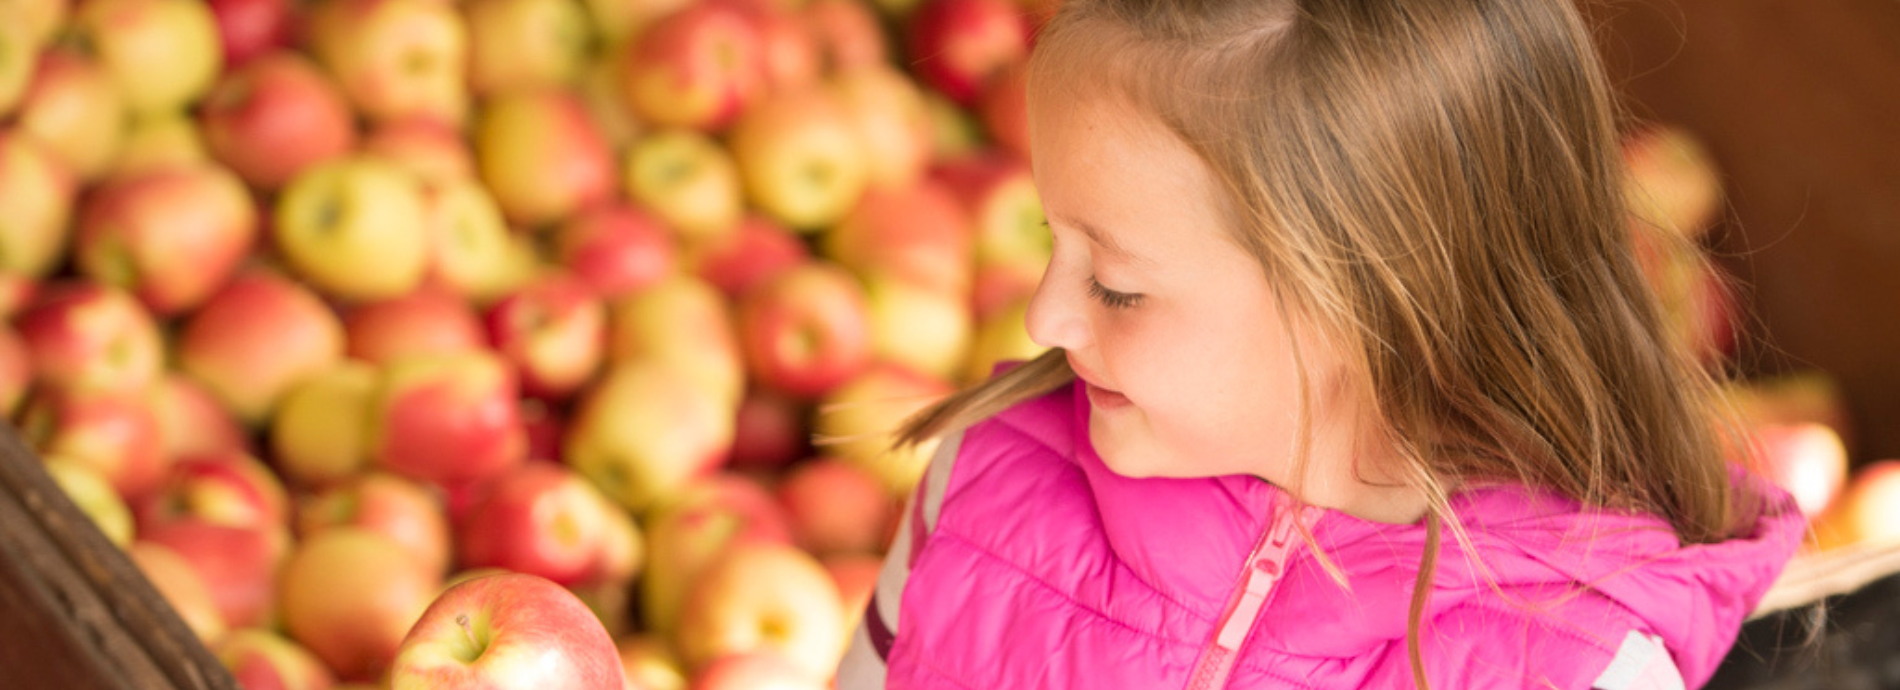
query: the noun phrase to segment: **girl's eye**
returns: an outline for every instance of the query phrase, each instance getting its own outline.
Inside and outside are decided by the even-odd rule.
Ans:
[[[1093,298],[1105,306],[1114,309],[1125,309],[1135,306],[1141,301],[1142,295],[1118,292],[1107,289],[1091,276],[1088,282],[1088,294]]]

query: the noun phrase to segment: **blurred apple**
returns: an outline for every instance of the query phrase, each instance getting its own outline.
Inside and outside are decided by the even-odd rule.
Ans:
[[[671,650],[663,639],[651,634],[641,634],[621,638],[616,644],[619,657],[630,690],[687,690],[688,680],[676,653]]]
[[[811,263],[787,269],[747,293],[740,302],[737,324],[748,371],[762,384],[800,399],[814,399],[857,375],[871,362],[872,346],[869,308],[862,288],[844,269],[828,263]]]
[[[1029,151],[1027,113],[1027,60],[1013,63],[1003,69],[984,89],[977,107],[977,115],[991,139],[1019,160],[1029,161]]]
[[[10,114],[23,97],[33,79],[45,38],[34,35],[33,29],[7,15],[8,22],[0,23],[0,115]],[[9,9],[0,5],[0,10]]]
[[[743,196],[736,166],[729,153],[709,136],[686,129],[670,129],[653,132],[639,138],[628,151],[624,167],[626,193],[690,240],[725,235],[738,222],[744,209]]]
[[[240,67],[249,61],[270,51],[288,46],[292,40],[295,9],[291,0],[207,0],[218,30],[224,63],[229,68]]]
[[[123,497],[135,501],[155,489],[164,475],[168,460],[160,451],[157,423],[148,403],[139,392],[93,393],[38,389],[29,397],[19,419],[19,427],[23,439],[43,456],[60,458],[98,473]]]
[[[677,630],[680,613],[691,590],[701,581],[704,570],[733,544],[755,542],[791,545],[789,521],[782,508],[764,488],[748,479],[728,473],[718,473],[697,479],[662,498],[647,518],[650,565],[641,580],[642,612],[647,629],[667,636]]]
[[[745,13],[755,30],[759,45],[758,50],[763,70],[763,98],[775,93],[810,87],[819,81],[822,67],[815,37],[805,22],[788,7],[767,6],[751,8]]]
[[[231,167],[247,184],[262,190],[276,190],[291,181],[297,174],[318,163],[341,157],[355,149],[357,139],[353,114],[339,90],[319,68],[299,53],[282,51],[263,54],[222,76],[203,104],[200,113],[206,142],[214,158]]]
[[[990,152],[941,161],[932,171],[932,177],[951,193],[972,220],[975,234],[975,258],[979,268],[991,264],[1017,262],[1033,265],[1038,275],[1048,260],[1051,244],[1050,234],[1045,225],[1044,211],[1026,160]]]
[[[214,654],[240,687],[248,689],[274,688],[280,690],[331,690],[335,683],[333,676],[318,658],[294,642],[272,631],[261,628],[248,628],[232,632],[215,647]]]
[[[1900,542],[1900,494],[1900,459],[1882,459],[1863,465],[1855,471],[1846,488],[1829,510],[1819,517],[1812,526],[1822,548],[1834,548],[1861,543],[1877,548]]]
[[[297,506],[296,525],[299,536],[305,540],[330,529],[355,528],[379,534],[399,544],[433,573],[445,573],[451,565],[451,533],[443,502],[424,485],[385,472],[367,472],[354,476],[343,483],[302,498]]]
[[[1705,234],[1721,210],[1723,199],[1721,174],[1711,153],[1688,130],[1664,125],[1651,125],[1640,129],[1622,140],[1622,156],[1628,171],[1624,184],[1624,198],[1636,220],[1651,227],[1693,238]]]
[[[991,80],[1010,66],[1028,58],[1029,29],[1024,12],[1007,0],[924,0],[908,23],[907,42],[914,69],[921,81],[940,91],[962,107],[975,106]]]
[[[564,399],[592,379],[603,361],[606,342],[606,312],[602,301],[585,282],[567,272],[552,272],[497,302],[487,313],[489,341],[497,352],[515,368],[525,394],[551,399]]]
[[[452,586],[432,602],[403,641],[388,678],[391,690],[435,690],[439,688],[490,688],[494,690],[624,690],[623,674],[613,640],[586,606],[569,591],[543,578],[512,573],[477,578]]]
[[[306,28],[309,47],[363,116],[377,123],[420,115],[458,126],[466,119],[470,98],[466,81],[469,53],[465,26],[453,3],[430,0],[321,0],[313,4]]]
[[[888,54],[884,32],[871,6],[857,0],[810,0],[796,11],[814,38],[821,74],[839,74],[862,68],[887,64]]]
[[[472,149],[456,129],[438,120],[424,116],[390,120],[377,124],[361,144],[364,152],[397,164],[406,169],[426,185],[439,185],[453,181],[474,180],[475,168]]]
[[[609,304],[609,361],[616,364],[643,361],[655,362],[694,378],[700,386],[720,395],[725,404],[736,405],[745,387],[744,364],[728,304],[714,288],[696,277],[677,273],[648,289],[621,297]]]
[[[467,25],[469,49],[468,80],[475,96],[482,97],[518,89],[550,87],[573,84],[580,74],[589,50],[590,30],[585,10],[578,0],[469,0],[460,6]]]
[[[136,541],[127,548],[128,555],[144,576],[202,642],[209,647],[225,637],[228,629],[205,581],[182,556],[168,547],[148,541]]]
[[[614,364],[584,398],[566,438],[565,461],[594,482],[605,493],[636,514],[644,511],[655,501],[674,492],[695,477],[707,473],[725,460],[732,444],[735,398],[689,373],[652,359]]]
[[[831,687],[827,680],[829,672],[818,674],[787,659],[782,652],[762,650],[721,656],[707,663],[695,677],[691,690],[826,690]]]
[[[663,224],[652,215],[640,209],[617,202],[610,202],[584,210],[563,224],[557,232],[556,239],[560,263],[570,269],[594,291],[606,299],[612,299],[645,289],[665,279],[676,268],[678,251],[671,235]]]
[[[1026,295],[998,311],[978,324],[965,365],[959,376],[960,380],[968,382],[982,381],[990,377],[996,364],[1011,361],[1026,361],[1042,354],[1047,348],[1033,341],[1027,332],[1026,319],[1028,300]]]
[[[1735,404],[1748,426],[1818,422],[1836,431],[1848,445],[1852,447],[1853,433],[1851,416],[1840,384],[1827,373],[1817,370],[1808,370],[1779,375],[1727,382],[1724,394]]]
[[[165,358],[164,346],[157,322],[137,301],[123,291],[89,282],[64,282],[47,285],[13,322],[33,364],[36,381],[44,387],[77,391],[127,393],[143,392],[158,377]]]
[[[861,621],[874,595],[884,558],[880,555],[860,553],[845,553],[822,557],[820,562],[839,589],[847,628],[855,630]]]
[[[100,59],[132,111],[140,114],[176,112],[197,101],[212,85],[223,66],[217,24],[209,7],[200,0],[87,0],[77,5],[72,28]]]
[[[231,276],[258,236],[258,213],[243,183],[229,171],[211,164],[164,169],[115,179],[91,190],[79,212],[75,257],[81,272],[94,280],[130,292],[157,316],[174,316],[198,307]]]
[[[273,229],[276,246],[296,272],[322,291],[349,300],[365,301],[394,297],[414,290],[421,282],[427,269],[428,239],[423,191],[419,181],[403,169],[377,158],[357,155],[322,162],[299,172],[277,200]]]
[[[895,430],[910,416],[953,392],[955,388],[946,381],[899,367],[881,364],[866,371],[826,397],[821,403],[814,424],[816,437],[834,442],[828,450],[850,463],[882,479],[885,487],[893,496],[906,496],[913,490],[935,448],[934,441],[899,450],[890,449]]]
[[[118,154],[127,126],[126,107],[111,77],[93,58],[75,50],[53,49],[41,54],[31,85],[24,95],[16,116],[19,129],[41,143],[81,181],[91,181],[104,174]]]
[[[327,369],[343,356],[345,336],[336,314],[314,294],[298,283],[264,271],[243,272],[220,289],[185,323],[177,345],[179,366],[214,393],[239,419],[253,426],[268,419],[279,398],[301,379]]]
[[[0,268],[0,319],[9,322],[36,299],[40,286],[36,280],[24,274]]]
[[[765,68],[758,31],[741,9],[729,3],[689,3],[676,12],[661,17],[628,43],[619,59],[628,107],[643,121],[662,127],[686,127],[709,131],[722,130],[763,95],[765,84]]]
[[[830,80],[829,87],[847,111],[860,137],[861,150],[867,153],[868,180],[871,187],[902,188],[913,184],[921,177],[933,154],[932,125],[921,94],[913,82],[895,68],[885,65],[868,65],[838,74]]]
[[[117,157],[106,174],[107,179],[134,176],[159,169],[213,163],[196,121],[179,112],[175,113],[141,116],[132,118]]]
[[[756,285],[785,269],[807,262],[811,259],[811,252],[802,239],[787,228],[765,217],[748,214],[732,232],[716,237],[706,238],[687,246],[687,260],[697,275],[714,286],[729,299],[736,300]]]
[[[443,578],[401,544],[378,534],[349,526],[324,531],[302,542],[283,568],[281,576],[282,625],[291,637],[313,652],[344,680],[374,680],[389,669],[408,631],[417,623],[437,592]]]
[[[519,242],[526,239],[512,234],[497,204],[486,188],[470,178],[438,183],[426,190],[425,204],[430,255],[426,286],[463,296],[479,304],[487,304],[530,278],[533,255],[523,255]]]
[[[841,659],[849,633],[845,627],[840,596],[828,574],[810,555],[786,545],[741,542],[733,544],[699,576],[681,613],[678,636],[681,653],[690,668],[703,668],[722,656],[761,651],[778,653],[791,665],[817,678],[828,678]]]
[[[407,355],[448,354],[476,350],[487,346],[478,312],[461,297],[442,290],[426,287],[394,298],[358,305],[346,312],[344,319],[349,357],[373,364],[383,364]]]
[[[806,455],[810,447],[806,426],[807,406],[784,395],[762,388],[748,389],[735,415],[735,436],[731,456],[731,464],[737,469],[778,469]]]
[[[516,404],[519,392],[516,376],[504,360],[484,350],[456,354],[406,357],[389,363],[371,403],[370,450],[380,466],[405,476],[446,487],[468,484],[502,473],[526,460],[526,436]]]
[[[790,520],[793,533],[799,546],[819,556],[837,553],[876,553],[882,551],[884,537],[899,508],[879,478],[858,467],[833,458],[820,458],[794,467],[777,487],[776,494]]]
[[[104,475],[91,466],[53,456],[45,458],[44,469],[75,506],[79,508],[111,543],[122,548],[129,546],[134,537],[134,522],[129,508]]]
[[[610,54],[614,54],[631,39],[640,35],[655,20],[670,15],[691,4],[693,0],[584,0],[591,23],[598,33],[599,44]]]
[[[273,619],[277,612],[278,575],[290,545],[287,530],[281,525],[236,526],[215,524],[199,520],[172,520],[149,525],[141,523],[138,529],[139,539],[166,547],[182,558],[205,585],[226,629],[260,626]]]
[[[627,515],[598,491],[590,482],[562,465],[533,462],[516,468],[486,484],[484,494],[456,524],[455,543],[461,565],[473,568],[491,567],[543,577],[563,586],[577,585],[597,575],[604,563],[610,534],[618,532],[607,524],[614,519],[631,522]]]
[[[497,95],[486,103],[473,136],[479,172],[507,219],[530,228],[559,222],[585,207],[605,199],[613,189],[615,170],[604,139],[579,99],[570,91],[554,89],[524,89]]]
[[[141,530],[151,531],[177,522],[189,521],[222,526],[285,530],[289,529],[289,497],[281,479],[257,459],[243,452],[229,451],[220,454],[185,457],[170,465],[162,482],[154,493],[134,503]]]
[[[546,401],[523,397],[519,406],[528,439],[528,457],[529,461],[560,462],[561,447],[565,433],[565,415],[562,409],[558,409]]]
[[[729,140],[748,198],[764,213],[798,230],[813,230],[835,223],[853,207],[869,182],[871,153],[864,151],[851,113],[832,93],[818,88],[783,93],[747,109],[733,127]]]
[[[1835,499],[1845,485],[1848,474],[1848,453],[1839,435],[1832,429],[1817,423],[1765,425],[1752,430],[1753,450],[1763,472],[1780,487],[1792,494],[1802,513],[1811,517],[1822,513]]]
[[[967,293],[927,289],[884,273],[875,273],[865,277],[865,292],[869,309],[874,358],[907,367],[939,378],[950,379],[960,374],[966,362],[973,337],[974,326]]]
[[[0,208],[5,208],[9,219],[7,232],[0,233],[0,271],[36,278],[45,276],[55,269],[65,248],[69,218],[77,190],[77,182],[64,164],[55,158],[55,152],[29,135],[16,131],[0,131]]]
[[[33,380],[33,366],[27,345],[15,330],[6,323],[6,317],[0,317],[0,419],[12,419],[15,411],[24,399]]]
[[[251,442],[247,431],[206,387],[187,375],[169,370],[149,390],[150,403],[159,425],[162,452],[169,458],[233,451],[249,452]]]
[[[370,399],[375,389],[378,372],[372,365],[353,360],[342,360],[299,380],[286,391],[272,416],[268,437],[278,470],[287,482],[301,488],[330,486],[357,476],[369,467],[369,457],[366,439]]]
[[[933,148],[939,158],[952,158],[975,154],[990,146],[980,124],[974,115],[938,91],[926,89],[923,94],[926,110],[930,114],[933,125]]]
[[[1047,260],[1023,259],[1008,259],[994,262],[979,263],[973,279],[974,283],[971,298],[972,314],[981,329],[983,325],[993,322],[1004,312],[1010,310],[1032,298],[1047,265]]]
[[[870,189],[843,222],[822,236],[822,252],[859,275],[888,274],[929,290],[967,296],[971,287],[974,250],[974,235],[969,217],[945,186],[927,179],[905,188]]]

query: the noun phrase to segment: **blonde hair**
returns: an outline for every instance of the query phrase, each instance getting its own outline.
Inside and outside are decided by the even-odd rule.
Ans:
[[[1354,2],[1279,0],[1068,0],[1038,35],[1030,69],[1030,98],[1121,97],[1164,126],[1201,157],[1227,189],[1233,241],[1255,256],[1281,304],[1346,354],[1347,368],[1373,399],[1375,417],[1403,460],[1399,475],[1429,503],[1428,543],[1407,633],[1417,682],[1425,684],[1416,640],[1443,521],[1466,542],[1448,501],[1453,488],[1469,482],[1507,481],[1553,490],[1590,506],[1650,513],[1666,519],[1685,543],[1715,542],[1735,535],[1756,519],[1760,498],[1738,494],[1730,481],[1723,437],[1739,428],[1718,394],[1718,383],[1670,329],[1633,256],[1612,98],[1587,28],[1569,0],[1365,0]],[[910,419],[898,442],[914,442],[968,425],[1073,380],[1062,353],[1057,350],[956,395]],[[1683,241],[1677,233],[1656,232],[1655,242]]]

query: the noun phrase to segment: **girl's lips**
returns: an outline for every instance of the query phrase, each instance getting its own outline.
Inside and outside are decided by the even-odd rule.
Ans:
[[[1088,398],[1092,407],[1104,410],[1121,408],[1130,405],[1131,401],[1123,394],[1098,387],[1084,380],[1085,387]]]

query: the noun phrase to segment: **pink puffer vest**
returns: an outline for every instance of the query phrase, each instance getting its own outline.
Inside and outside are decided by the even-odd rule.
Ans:
[[[889,656],[889,688],[1408,688],[1413,680],[1405,641],[1409,603],[1426,533],[1422,525],[1382,525],[1321,509],[1288,510],[1284,493],[1250,476],[1186,480],[1125,478],[1108,471],[1087,441],[1087,398],[1068,386],[968,429],[964,434],[934,529],[915,561],[901,601],[902,629]],[[1462,492],[1453,504],[1475,544],[1473,559],[1447,533],[1423,625],[1423,659],[1435,689],[1589,687],[1631,631],[1661,638],[1691,688],[1705,681],[1728,649],[1741,623],[1793,552],[1804,524],[1788,500],[1777,501],[1750,538],[1684,547],[1657,518],[1584,510],[1572,500],[1522,489],[1494,488]],[[1307,520],[1318,544],[1346,572],[1349,591],[1327,575],[1293,528],[1293,520]]]

